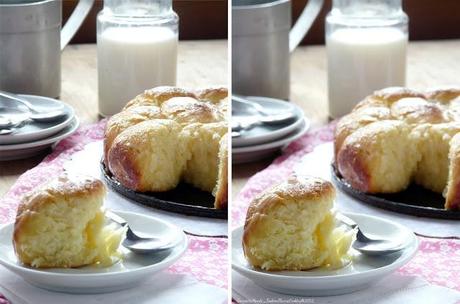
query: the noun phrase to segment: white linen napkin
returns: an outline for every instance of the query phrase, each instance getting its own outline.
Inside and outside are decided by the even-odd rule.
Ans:
[[[232,271],[232,296],[239,304],[252,303],[294,303],[335,304],[427,304],[439,303],[448,304],[456,304],[460,299],[460,292],[448,288],[432,285],[418,277],[403,276],[395,274],[390,275],[367,289],[344,295],[323,297],[299,297],[280,294],[263,289],[235,271]]]
[[[340,211],[345,212],[353,212],[373,215],[393,221],[404,225],[416,233],[427,236],[438,237],[460,237],[459,220],[448,220],[419,217],[396,213],[379,208],[373,207],[349,196],[337,190],[336,208]],[[333,143],[331,142],[317,146],[314,151],[304,156],[300,162],[294,168],[295,174],[303,174],[316,176],[331,181],[331,162],[333,158]]]
[[[105,202],[105,206],[114,210],[130,211],[153,216],[167,221],[173,223],[188,232],[201,235],[216,236],[227,235],[227,220],[192,216],[173,213],[152,208],[139,204],[133,202],[107,187],[108,191]],[[79,174],[86,174],[104,180],[100,167],[100,163],[103,152],[103,142],[102,140],[85,145],[84,149],[72,155],[71,160],[64,163],[64,169],[68,172]]]
[[[227,303],[227,294],[226,290],[205,283],[199,282],[192,277],[187,275],[180,275],[163,272],[157,274],[150,279],[133,288],[111,293],[81,295],[83,294],[71,294],[48,291],[31,285],[15,274],[0,265],[0,292],[4,294],[13,304],[35,304],[39,303],[54,304],[124,304],[128,303],[145,304],[161,303],[194,304],[212,303],[220,304]]]

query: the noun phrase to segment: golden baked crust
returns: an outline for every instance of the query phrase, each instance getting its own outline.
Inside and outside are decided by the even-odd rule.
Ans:
[[[221,140],[228,131],[227,124],[227,89],[223,87],[210,88],[196,91],[173,87],[157,87],[146,91],[136,97],[126,105],[123,111],[110,118],[106,127],[104,141],[104,162],[113,175],[125,186],[136,191],[167,191],[176,187],[179,182],[183,180],[203,190],[211,192],[216,196],[215,208],[224,208],[227,204],[227,157],[223,157],[224,153]]]
[[[313,203],[317,201],[328,201],[331,203],[330,208],[332,205],[332,201],[336,194],[335,189],[331,183],[315,177],[309,176],[304,176],[300,177],[296,176],[290,176],[286,182],[279,184],[257,196],[249,205],[244,226],[243,243],[251,233],[252,228],[263,215],[267,213],[272,207],[285,202],[285,200],[307,200]]]
[[[163,119],[166,117],[161,112],[160,108],[156,106],[138,106],[136,107],[132,107],[126,110],[121,112],[114,115],[110,118],[110,122],[106,125],[104,141],[104,155],[108,155],[108,150],[112,145],[117,136],[123,131],[130,127],[145,121],[153,119]],[[104,162],[107,167],[108,165],[107,158],[104,158]]]
[[[184,141],[178,140],[181,129],[180,125],[172,120],[159,119],[145,121],[130,127],[117,136],[112,145],[107,157],[110,170],[120,183],[131,189],[138,191],[167,191],[176,187],[179,182],[186,165],[186,161],[189,156]]]
[[[340,266],[342,257],[348,251],[351,235],[347,235],[336,229],[334,216],[331,210],[336,193],[332,183],[321,179],[309,176],[292,176],[286,181],[263,192],[250,203],[245,222],[242,241],[245,256],[252,266],[268,270],[304,270],[324,265],[331,265]]]
[[[127,103],[123,110],[133,107],[142,106],[142,105],[149,106],[160,106],[166,100],[170,99],[174,97],[195,97],[195,92],[191,91],[181,88],[169,86],[160,86],[147,90],[143,93],[137,96],[132,100]]]
[[[104,196],[106,191],[104,184],[99,180],[88,177],[75,177],[71,178],[67,175],[63,175],[38,189],[23,196],[18,207],[14,229],[13,241],[15,240],[18,234],[20,234],[23,223],[30,215],[39,210],[45,205],[52,204],[57,200],[65,200],[70,197],[75,198],[83,198],[89,195],[100,196]]]
[[[343,177],[355,188],[361,191],[372,193],[389,193],[403,191],[412,181],[432,191],[447,194],[446,209],[458,208],[455,197],[460,197],[460,189],[456,182],[458,177],[457,164],[457,151],[460,147],[453,139],[460,130],[460,89],[456,88],[433,89],[425,92],[421,92],[405,88],[387,88],[368,96],[355,107],[351,113],[343,117],[338,123],[335,134],[334,149],[336,166]]]

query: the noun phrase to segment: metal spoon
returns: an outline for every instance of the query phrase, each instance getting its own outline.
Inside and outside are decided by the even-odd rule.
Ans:
[[[266,111],[261,105],[257,103],[238,95],[232,95],[232,101],[234,104],[233,108],[235,109],[239,108],[244,110],[251,109],[257,113],[254,117],[243,122],[232,119],[232,137],[237,137],[241,136],[242,131],[246,131],[256,126],[264,124],[273,125],[285,123],[296,118],[297,116],[295,112],[290,109],[277,114],[273,114],[273,112]]]
[[[5,129],[13,127],[16,124],[9,118],[5,117],[1,115],[0,116],[0,129]]]
[[[53,111],[44,113],[31,114],[29,118],[34,121],[39,123],[43,123],[52,122],[60,119],[66,116],[67,114],[65,111],[61,110],[57,110]]]
[[[272,116],[273,114],[272,112],[268,111],[265,110],[263,106],[258,103],[238,95],[232,95],[232,103],[233,101],[237,103],[242,107],[251,108],[259,114],[263,116]],[[296,114],[290,109],[291,110],[286,110],[284,114],[290,114],[292,118],[296,118]],[[287,106],[290,106],[289,103],[286,103]]]
[[[238,121],[234,119],[231,121],[232,131],[236,132],[244,130],[248,130],[258,125],[266,124],[269,125],[275,125],[284,123],[293,119],[296,116],[292,116],[291,113],[283,113],[274,115],[266,116],[258,116],[250,119],[244,122]]]
[[[293,119],[288,113],[287,115],[283,114],[278,115],[268,116],[261,116],[255,117],[249,121],[241,122],[236,121],[236,119],[232,119],[231,124],[232,130],[231,134],[232,138],[241,136],[243,132],[250,130],[256,126],[265,124],[268,125],[275,125],[284,123]]]
[[[28,116],[29,115],[22,119],[17,120],[13,120],[3,115],[0,115],[0,135],[7,135],[12,133],[17,129],[24,126],[25,125],[29,122],[31,121],[35,121],[40,123],[53,121],[58,119],[59,115],[55,115],[55,116],[51,118],[47,116],[42,117],[41,114],[36,114]],[[64,115],[66,115],[65,112]]]
[[[8,135],[14,132],[19,128],[22,127],[22,126],[25,121],[26,120],[20,120],[14,121],[7,117],[0,115],[0,136],[3,135]]]
[[[392,240],[384,239],[375,239],[367,237],[361,230],[356,222],[342,214],[336,213],[336,218],[341,222],[353,229],[357,229],[356,240],[353,242],[352,247],[357,250],[364,254],[374,256],[391,254],[397,252],[401,250],[405,247],[401,242]]]
[[[63,107],[55,108],[51,111],[41,111],[39,110],[27,100],[15,94],[3,91],[0,90],[0,96],[4,97],[10,100],[13,100],[20,103],[28,108],[31,114],[30,114],[29,118],[37,122],[49,122],[57,120],[63,117],[68,114],[63,110]]]
[[[141,237],[132,231],[128,224],[126,220],[114,213],[106,209],[105,215],[111,220],[115,222],[124,227],[127,227],[126,237],[122,243],[124,247],[136,253],[141,254],[153,254],[163,252],[171,249],[177,245],[179,241],[173,241],[162,238],[154,237]]]
[[[16,130],[12,129],[0,129],[0,136],[3,135],[8,135],[14,132]]]

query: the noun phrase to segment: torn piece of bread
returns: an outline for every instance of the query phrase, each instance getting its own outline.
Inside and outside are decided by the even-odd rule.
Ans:
[[[334,213],[331,209],[335,198],[335,189],[330,182],[314,177],[301,177],[293,176],[286,181],[266,191],[254,199],[249,206],[243,233],[243,247],[246,258],[252,266],[267,270],[306,270],[321,266],[327,266],[337,268],[341,267],[349,261],[348,251],[352,242],[353,232],[336,226]]]
[[[77,267],[92,264],[99,264],[103,266],[109,266],[118,261],[121,257],[118,247],[126,230],[113,223],[107,225],[102,207],[106,189],[101,181],[91,177],[64,175],[24,196],[19,206],[14,227],[13,244],[17,257],[23,264],[38,268],[48,268],[53,267],[64,268]]]

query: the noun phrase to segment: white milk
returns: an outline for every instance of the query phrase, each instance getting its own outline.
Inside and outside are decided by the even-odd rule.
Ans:
[[[113,27],[107,29],[99,35],[97,48],[98,56],[99,113],[105,117],[117,113],[133,98],[147,89],[162,85],[176,85],[177,51],[178,37],[172,30],[162,27]]]
[[[349,29],[338,29],[326,38],[328,62],[329,115],[334,119],[350,112],[355,105],[365,97],[377,90],[391,86],[404,86],[406,74],[406,51],[408,36],[400,30],[393,28],[353,28]]]

